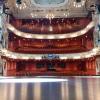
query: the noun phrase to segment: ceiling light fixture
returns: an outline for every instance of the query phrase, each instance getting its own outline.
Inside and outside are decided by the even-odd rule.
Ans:
[[[53,13],[48,13],[47,15],[46,13],[46,18],[49,19],[53,19],[55,17]]]

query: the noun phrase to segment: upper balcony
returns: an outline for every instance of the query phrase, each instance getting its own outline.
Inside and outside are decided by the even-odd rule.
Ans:
[[[91,22],[91,18],[81,17],[83,18],[55,18],[50,20],[45,18],[43,19],[11,19],[10,22],[15,28],[22,32],[24,32],[34,34],[61,34],[66,33],[66,34],[68,33],[75,32],[79,31],[83,29]]]

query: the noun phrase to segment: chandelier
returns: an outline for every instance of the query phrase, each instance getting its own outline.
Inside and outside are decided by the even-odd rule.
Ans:
[[[47,19],[53,19],[55,17],[53,13],[47,13],[46,16]]]

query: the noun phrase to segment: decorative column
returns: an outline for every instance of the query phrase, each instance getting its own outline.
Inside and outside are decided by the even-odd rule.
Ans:
[[[1,0],[0,3],[0,49],[4,48],[3,47],[3,40],[4,42],[3,35],[3,4]],[[7,74],[6,71],[6,65],[5,60],[2,59],[0,55],[0,74],[3,75],[3,74],[6,75]]]
[[[96,75],[100,75],[100,57],[96,59]]]
[[[3,59],[2,62],[3,72],[3,76],[7,76],[7,68],[8,64],[7,66],[7,61]]]
[[[96,46],[100,46],[100,14],[96,13],[95,13],[93,17],[93,21],[95,22],[94,35],[94,45]]]
[[[96,19],[97,17],[96,22],[96,26],[95,24],[96,28],[95,26],[95,33],[94,31],[95,36],[94,34],[95,40],[94,41],[96,45],[96,47],[100,47],[100,14],[95,15],[97,16]],[[100,57],[99,57],[97,58],[96,59],[96,66],[95,64],[96,68],[96,74],[99,75],[100,75]]]
[[[3,22],[2,24],[2,16],[3,10],[3,6],[4,5],[0,4],[0,47],[2,47],[2,36],[3,38],[2,26]]]

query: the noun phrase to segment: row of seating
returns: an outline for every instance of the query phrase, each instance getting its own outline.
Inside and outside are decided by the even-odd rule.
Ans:
[[[54,75],[54,76],[59,76],[59,75],[74,76],[76,75],[76,76],[85,76],[86,75],[86,76],[89,76],[90,75],[91,76],[92,74],[90,74],[88,72],[83,72],[83,71],[68,71],[68,72],[63,72],[63,71],[62,72],[57,72],[56,70],[55,72],[53,71],[53,72],[26,72],[26,71],[23,71],[23,72],[17,72],[15,73],[15,76],[30,76],[31,77],[31,76],[35,76],[35,75],[37,76],[37,75],[43,75],[44,76],[44,75],[50,75],[51,76],[51,75]],[[94,74],[93,75],[94,75]]]
[[[49,41],[51,42],[47,41],[41,41],[43,42],[38,41],[37,42],[33,41],[35,42],[29,41],[25,40],[27,41],[20,40],[16,41],[18,40],[14,40],[13,43],[16,44],[17,42],[17,46],[15,47],[27,47],[40,48],[64,48],[74,46],[72,47],[77,46],[81,46],[82,45],[82,41],[83,39],[78,40],[78,39],[74,41],[70,40],[70,41],[65,40],[61,41]]]
[[[9,35],[9,45],[11,42],[11,45],[16,44],[18,45],[15,47],[26,47],[41,48],[64,48],[65,47],[66,48],[67,47],[79,45],[80,47],[83,43],[84,45],[85,39],[86,38],[79,38],[75,39],[77,38],[71,39],[65,39],[59,40],[61,39],[57,40],[59,39],[55,40],[41,40],[27,39],[21,39],[18,37],[12,36],[14,35]]]
[[[72,47],[60,48],[50,48],[46,49],[48,48],[44,48],[40,49],[42,48],[38,49],[26,47],[22,47],[14,49],[16,50],[11,49],[12,51],[22,53],[30,53],[43,54],[48,53],[46,54],[51,53],[60,53],[58,54],[63,53],[71,53],[80,52],[87,51],[86,47],[85,49],[84,46],[76,46]]]

